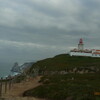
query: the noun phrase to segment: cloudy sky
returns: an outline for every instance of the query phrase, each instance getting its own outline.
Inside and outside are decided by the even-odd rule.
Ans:
[[[15,61],[22,63],[22,62],[35,60],[42,59],[49,57],[55,56],[55,55],[68,52],[71,48],[77,47],[77,45],[79,38],[83,38],[84,39],[85,47],[88,48],[95,48],[100,49],[100,0],[0,0],[0,61],[11,62],[17,62]]]

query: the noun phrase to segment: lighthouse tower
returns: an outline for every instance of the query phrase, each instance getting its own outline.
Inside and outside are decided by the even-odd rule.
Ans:
[[[79,41],[78,48],[78,50],[82,51],[84,48],[83,40],[82,37]]]

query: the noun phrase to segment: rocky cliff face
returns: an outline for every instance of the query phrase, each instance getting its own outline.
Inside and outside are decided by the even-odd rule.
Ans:
[[[11,72],[20,72],[20,67],[17,62],[15,62],[11,70]]]
[[[20,73],[22,73],[28,69],[32,66],[34,62],[27,62],[21,65],[18,65],[17,61],[15,64],[14,62],[13,68],[12,66],[11,72]]]

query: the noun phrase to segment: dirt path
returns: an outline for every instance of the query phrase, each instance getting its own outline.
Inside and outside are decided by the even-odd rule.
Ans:
[[[31,78],[26,80],[26,81],[19,83],[14,84],[13,87],[11,88],[12,89],[7,91],[7,93],[3,96],[4,98],[10,98],[10,100],[13,100],[13,99],[11,99],[11,98],[14,98],[14,100],[42,100],[42,99],[36,99],[36,98],[27,98],[27,97],[23,98],[22,95],[24,93],[24,91],[34,88],[38,86],[41,85],[38,81],[40,80],[41,77],[39,76],[35,78]],[[9,100],[9,99],[6,99]],[[15,99],[16,98],[16,99]]]

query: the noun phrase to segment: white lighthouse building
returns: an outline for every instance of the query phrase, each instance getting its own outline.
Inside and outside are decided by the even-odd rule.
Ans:
[[[82,37],[79,41],[78,48],[78,50],[83,51],[84,47],[83,40]]]
[[[89,50],[91,49],[84,49],[84,45],[82,37],[79,41],[78,46],[79,47],[72,50],[70,50],[70,56],[82,56],[95,57],[100,57],[100,50],[93,49]]]

